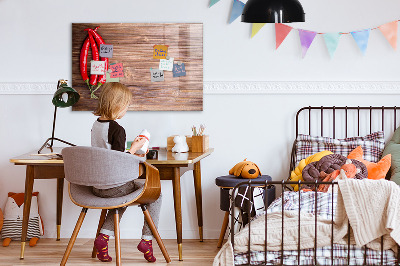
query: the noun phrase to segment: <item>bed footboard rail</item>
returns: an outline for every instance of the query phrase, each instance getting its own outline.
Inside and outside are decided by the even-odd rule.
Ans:
[[[265,216],[264,233],[265,242],[263,251],[257,250],[258,253],[263,252],[263,261],[253,259],[252,240],[251,228],[253,222],[249,215],[248,224],[248,235],[247,252],[240,255],[247,257],[247,263],[242,261],[237,265],[400,265],[400,252],[397,252],[397,257],[389,261],[384,255],[384,247],[383,236],[381,237],[380,246],[380,258],[373,258],[381,263],[368,264],[367,254],[369,252],[366,246],[362,246],[363,256],[363,263],[361,264],[359,260],[354,264],[355,259],[352,260],[352,246],[350,240],[350,224],[348,224],[348,230],[346,239],[347,249],[347,258],[340,257],[335,257],[334,228],[334,199],[335,193],[330,193],[331,197],[330,208],[329,207],[330,217],[331,236],[330,243],[330,259],[324,256],[324,263],[321,262],[317,256],[318,242],[318,232],[317,228],[318,216],[318,190],[321,185],[328,185],[332,186],[332,191],[338,190],[338,181],[327,182],[317,181],[313,182],[297,181],[252,181],[251,179],[235,186],[232,191],[231,204],[231,213],[230,240],[234,251],[235,249],[235,200],[234,196],[240,187],[251,187],[249,199],[253,199],[253,188],[260,188],[264,190],[264,205],[265,213],[261,214]],[[285,215],[285,191],[288,191],[286,185],[308,185],[313,187],[311,191],[315,193],[312,204],[314,204],[313,210],[315,215],[314,226],[315,228],[313,254],[311,254],[309,248],[306,255],[301,247],[301,241],[302,237],[300,228],[301,222],[302,190],[289,193],[298,193],[298,210],[297,208],[298,219],[297,224],[298,228],[296,262],[292,261],[286,261],[285,248]],[[281,197],[276,199],[274,203],[281,202],[281,206],[280,210],[282,213],[280,239],[280,251],[275,250],[272,252],[279,252],[279,256],[271,260],[269,255],[268,244],[270,240],[268,238],[268,215],[267,206],[269,189],[273,185],[282,188]],[[295,251],[292,245],[291,252],[292,259]],[[400,251],[399,244],[396,248]],[[307,256],[306,260],[301,260]]]

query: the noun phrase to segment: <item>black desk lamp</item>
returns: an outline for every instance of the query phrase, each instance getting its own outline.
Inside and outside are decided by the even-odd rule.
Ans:
[[[303,8],[301,4],[298,0],[249,0],[245,5],[243,10],[242,15],[241,21],[249,23],[280,23],[301,22],[305,22],[305,16]]]
[[[57,107],[65,108],[63,107],[69,107],[75,104],[79,100],[80,96],[78,92],[72,88],[68,86],[66,80],[59,80],[57,86],[57,90],[53,96],[52,102],[55,107],[54,113],[53,124],[52,134],[51,138],[48,138],[39,150],[38,153],[40,153],[46,147],[50,148],[53,153],[53,141],[56,140],[74,147],[75,145],[63,140],[54,137],[56,119]],[[49,145],[49,140],[51,142]]]

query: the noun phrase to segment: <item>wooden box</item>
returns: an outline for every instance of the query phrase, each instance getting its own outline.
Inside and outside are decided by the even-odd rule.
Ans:
[[[172,149],[175,145],[174,141],[173,140],[176,135],[174,135],[167,138],[167,151],[172,151]],[[192,136],[186,136],[186,141],[189,147],[189,151],[192,151]]]
[[[191,140],[192,147],[191,151],[194,152],[204,152],[208,150],[209,148],[209,137],[208,135],[205,135],[201,136],[192,136],[192,142]]]

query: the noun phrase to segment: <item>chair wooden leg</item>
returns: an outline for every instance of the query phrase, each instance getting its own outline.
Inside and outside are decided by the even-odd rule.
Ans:
[[[156,227],[152,219],[150,214],[145,205],[140,205],[140,207],[141,207],[145,217],[145,219],[151,230],[153,235],[155,238],[164,257],[167,263],[170,263],[171,261],[171,260],[167,251],[164,245]]]
[[[106,213],[107,215],[107,209],[103,209],[101,213],[101,215],[99,221],[98,227],[96,235],[96,236],[95,240],[97,238],[103,225],[105,221]],[[97,252],[97,251],[94,245],[93,244],[92,257],[92,258],[96,258]]]
[[[118,209],[115,209],[114,220],[114,225],[115,243],[116,261],[116,265],[119,266],[121,265],[121,254],[120,239],[120,235],[119,218],[119,214]]]
[[[223,240],[224,240],[224,238],[228,224],[229,220],[229,211],[226,211],[225,214],[223,222],[221,229],[221,231],[219,239],[217,246],[219,248],[221,248]]]
[[[84,219],[87,212],[87,208],[82,208],[82,210],[77,222],[74,230],[71,237],[65,252],[61,262],[60,265],[63,266],[65,265],[71,252],[73,246],[78,234]]]

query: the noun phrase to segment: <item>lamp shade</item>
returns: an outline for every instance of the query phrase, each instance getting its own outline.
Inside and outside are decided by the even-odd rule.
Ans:
[[[303,8],[301,4],[298,0],[249,0],[245,5],[242,14],[242,22],[253,23],[280,23],[301,22],[305,22],[305,16]]]
[[[63,108],[64,107],[69,107],[75,104],[79,100],[80,96],[78,92],[74,89],[70,87],[68,87],[66,83],[61,83],[58,87],[57,91],[54,93],[53,97],[52,102],[54,106]]]

